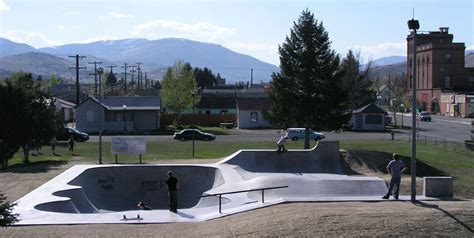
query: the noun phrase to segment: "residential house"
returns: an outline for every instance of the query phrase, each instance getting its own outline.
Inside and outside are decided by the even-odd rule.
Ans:
[[[56,112],[60,114],[61,115],[61,119],[66,123],[75,121],[74,120],[74,111],[76,106],[77,105],[73,103],[68,101],[57,98],[56,97],[54,103],[56,111]]]
[[[395,98],[395,94],[393,90],[387,85],[383,85],[379,87],[377,93],[377,98],[376,105],[380,107],[388,110],[390,107],[390,100],[394,98]]]
[[[268,121],[263,118],[262,111],[267,110],[267,111],[271,109],[271,103],[268,97],[260,98],[254,97],[256,98],[237,98],[237,128],[241,129],[262,128],[271,127],[271,125]]]
[[[137,96],[124,97],[116,96],[103,97],[102,102],[93,97],[88,98],[76,107],[76,128],[82,131],[89,132],[98,132],[101,121],[103,126],[103,131],[110,132],[128,132],[132,131],[145,132],[157,130],[160,128],[160,117],[161,101],[160,97],[152,96],[145,96],[141,97]]]
[[[350,126],[351,130],[358,131],[381,131],[385,130],[385,117],[387,114],[387,112],[375,105],[371,103],[352,112],[352,116]]]

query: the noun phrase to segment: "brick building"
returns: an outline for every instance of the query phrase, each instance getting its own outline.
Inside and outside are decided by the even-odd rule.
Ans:
[[[417,66],[416,86],[417,84],[417,105],[420,110],[427,111],[443,115],[458,116],[467,117],[465,116],[474,115],[474,68],[465,68],[465,44],[460,42],[453,42],[453,34],[449,34],[449,28],[440,26],[439,31],[433,31],[426,34],[417,34],[417,62],[413,63],[413,31],[407,37],[407,86],[410,98],[412,94],[413,65]]]

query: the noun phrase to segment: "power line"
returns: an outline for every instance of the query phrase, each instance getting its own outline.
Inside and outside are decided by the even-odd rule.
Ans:
[[[84,66],[79,66],[79,60],[80,60],[87,57],[82,55],[76,54],[77,55],[69,56],[67,57],[74,58],[75,58],[76,62],[75,67],[69,67],[69,69],[75,69],[76,71],[76,106],[79,105],[80,101],[79,100],[80,87],[79,80],[79,69],[86,69],[86,67]]]

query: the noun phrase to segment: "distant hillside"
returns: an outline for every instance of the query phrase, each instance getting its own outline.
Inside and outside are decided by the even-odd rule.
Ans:
[[[9,40],[4,38],[0,38],[0,57],[11,55],[19,54],[29,52],[36,51],[36,49],[26,44],[18,43]]]
[[[17,71],[21,71],[30,72],[36,75],[41,75],[44,77],[49,78],[53,74],[59,77],[73,78],[74,74],[74,70],[70,69],[71,63],[65,59],[61,58],[48,54],[37,52],[28,52],[28,53],[6,56],[0,58],[0,66],[2,71],[13,72]]]
[[[378,78],[382,80],[388,78],[388,74],[394,76],[402,73],[406,73],[406,61],[394,64],[382,66],[377,66],[372,69],[370,77],[371,79],[375,80]]]
[[[169,38],[159,40],[133,39],[101,41],[85,44],[71,44],[60,46],[39,49],[40,51],[56,55],[68,55],[80,53],[80,54],[93,55],[97,57],[121,64],[123,63],[134,64],[137,62],[142,62],[144,67],[148,67],[152,71],[161,71],[165,68],[174,64],[175,61],[179,59],[189,63],[194,67],[209,67],[215,74],[220,73],[222,77],[226,78],[228,83],[232,83],[238,81],[250,81],[251,76],[250,72],[252,68],[254,73],[253,77],[255,82],[263,81],[268,82],[271,78],[273,72],[279,71],[278,67],[264,62],[250,56],[238,53],[216,44],[205,43],[183,39]]]
[[[390,56],[386,57],[383,57],[372,61],[372,66],[376,67],[377,66],[381,66],[397,64],[398,63],[405,62],[407,57],[405,56]]]

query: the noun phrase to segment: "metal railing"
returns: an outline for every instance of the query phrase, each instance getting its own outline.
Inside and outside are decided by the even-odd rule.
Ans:
[[[221,193],[209,194],[203,195],[199,197],[205,197],[218,196],[219,198],[219,213],[222,213],[222,195],[240,193],[246,192],[261,191],[262,204],[263,202],[264,204],[264,191],[267,190],[276,189],[287,188],[290,186],[277,186],[273,187],[269,187],[253,189],[245,190],[234,191]]]

